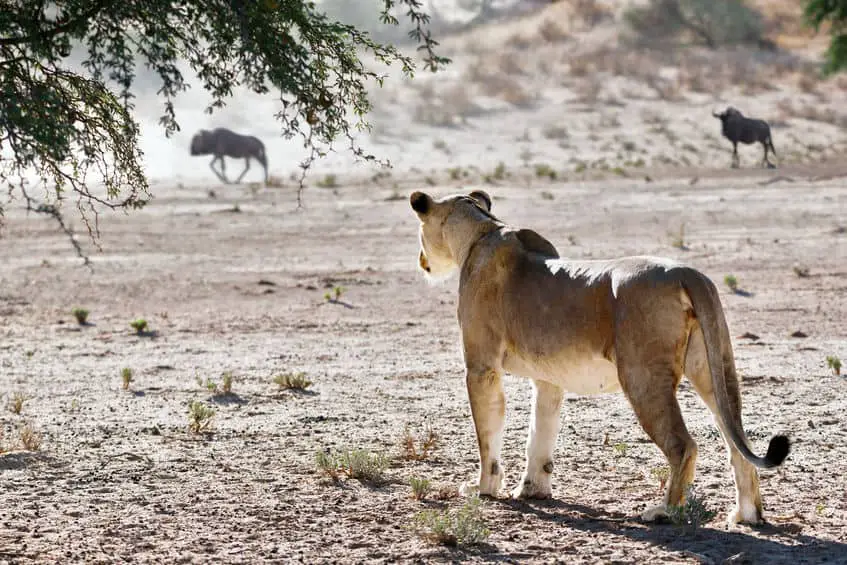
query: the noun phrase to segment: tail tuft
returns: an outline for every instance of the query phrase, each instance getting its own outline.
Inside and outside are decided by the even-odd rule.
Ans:
[[[777,435],[772,438],[769,444],[765,459],[771,467],[778,467],[786,458],[790,451],[790,443],[788,437],[783,435]]]

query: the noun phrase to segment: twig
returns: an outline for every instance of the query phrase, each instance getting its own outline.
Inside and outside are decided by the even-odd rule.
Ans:
[[[83,264],[88,267],[92,273],[93,269],[89,256],[85,254],[72,229],[66,224],[62,215],[58,208],[54,205],[50,204],[40,203],[33,198],[29,196],[22,184],[19,188],[26,202],[26,210],[48,215],[54,218],[59,225],[60,229],[67,235],[77,254],[83,260]]]

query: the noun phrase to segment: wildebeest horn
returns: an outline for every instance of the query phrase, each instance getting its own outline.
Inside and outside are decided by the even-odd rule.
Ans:
[[[719,118],[720,116],[720,114],[716,113],[715,112],[713,109],[712,113],[713,117]]]

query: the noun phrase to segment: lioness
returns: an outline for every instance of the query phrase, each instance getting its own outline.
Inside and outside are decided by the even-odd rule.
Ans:
[[[684,372],[713,414],[728,447],[736,488],[736,506],[729,516],[730,522],[761,523],[764,518],[756,468],[778,467],[790,452],[787,436],[772,437],[765,457],[756,456],[750,449],[741,421],[741,400],[729,333],[716,286],[703,274],[666,258],[634,257],[598,261],[572,261],[560,259],[555,246],[534,231],[510,227],[491,214],[491,198],[481,190],[466,195],[455,195],[436,200],[423,192],[413,192],[409,202],[421,221],[419,266],[429,278],[440,279],[460,268],[458,318],[462,334],[467,387],[478,443],[480,466],[478,483],[463,485],[463,492],[494,496],[501,489],[504,473],[500,460],[505,407],[501,376],[507,372],[533,379],[534,391],[525,469],[520,483],[511,495],[518,498],[545,498],[551,496],[551,475],[563,391],[591,394],[624,390],[642,427],[667,457],[671,472],[662,504],[644,512],[641,518],[652,521],[667,514],[667,506],[683,504],[687,486],[693,481],[697,448],[684,423],[675,393]]]

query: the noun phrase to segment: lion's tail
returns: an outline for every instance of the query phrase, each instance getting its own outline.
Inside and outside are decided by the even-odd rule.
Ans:
[[[682,283],[692,302],[695,314],[700,323],[706,346],[707,360],[711,375],[716,403],[720,417],[729,435],[729,439],[749,462],[760,468],[772,468],[780,465],[788,455],[790,448],[790,442],[786,436],[778,435],[771,438],[767,452],[763,458],[753,453],[748,444],[739,413],[737,418],[731,409],[726,384],[726,372],[734,369],[729,331],[720,302],[717,290],[713,283],[700,273],[692,269],[685,269]]]

